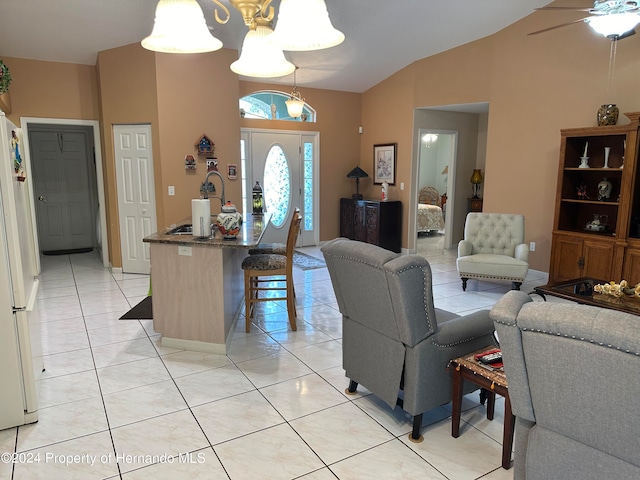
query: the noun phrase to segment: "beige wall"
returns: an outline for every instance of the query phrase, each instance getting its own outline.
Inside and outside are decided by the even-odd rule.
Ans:
[[[417,62],[395,74],[363,94],[363,123],[372,135],[363,139],[362,159],[366,157],[369,144],[398,140],[398,176],[405,181],[414,161],[410,154],[413,126],[411,122],[412,108],[482,102],[490,102],[487,131],[487,151],[484,190],[484,210],[490,212],[522,212],[526,219],[526,242],[535,241],[537,249],[529,255],[531,268],[548,272],[554,208],[560,134],[561,128],[594,126],[598,107],[604,103],[618,103],[621,112],[640,111],[640,98],[637,94],[637,75],[640,70],[640,36],[633,36],[618,42],[614,86],[607,92],[607,75],[611,42],[593,32],[587,25],[579,24],[534,36],[527,33],[549,26],[554,20],[540,11],[490,37]],[[392,191],[390,196],[408,202],[406,193]],[[628,123],[622,114],[619,123]],[[403,247],[408,244],[403,236]]]
[[[37,61],[8,57],[0,57],[8,67],[11,73],[12,81],[9,91],[11,102],[12,113],[7,116],[16,125],[20,125],[20,117],[35,117],[92,120],[99,120],[99,106],[96,71],[93,66]]]
[[[238,77],[229,69],[229,65],[237,59],[237,51],[223,49],[209,54],[189,55],[156,54],[158,122],[162,157],[160,165],[162,176],[160,188],[156,192],[156,197],[162,197],[165,204],[165,215],[159,218],[158,228],[162,228],[191,215],[191,199],[199,198],[200,187],[207,174],[206,157],[198,156],[196,145],[203,133],[215,143],[215,156],[218,160],[219,170],[225,178],[225,198],[237,205],[241,204],[241,182],[226,179],[227,164],[232,163],[240,165],[240,127],[238,103]],[[184,160],[186,155],[192,155],[196,158],[197,170],[185,171]],[[212,214],[220,211],[219,200],[213,199],[211,203]],[[220,179],[212,179],[217,191],[216,195],[220,194]],[[168,196],[168,188],[172,184],[175,188],[175,196]]]

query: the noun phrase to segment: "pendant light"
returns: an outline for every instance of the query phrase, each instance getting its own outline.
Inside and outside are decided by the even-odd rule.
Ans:
[[[142,40],[141,45],[146,49],[158,52],[171,53],[200,53],[218,50],[222,47],[222,42],[213,36],[208,29],[202,10],[196,0],[160,0],[156,8],[154,25],[151,35]]]
[[[273,30],[270,22],[259,17],[255,19],[256,24],[255,29],[250,29],[246,35],[244,40],[240,57],[237,61],[233,62],[230,67],[233,72],[239,75],[264,78],[279,77],[288,75],[295,71],[295,66],[291,63],[287,61],[282,50],[271,41]]]
[[[294,76],[294,85],[292,93],[290,95],[291,98],[285,102],[289,116],[293,118],[297,118],[301,116],[305,102],[301,95],[297,90],[296,79],[296,72],[298,68],[296,65],[293,72]]]
[[[345,38],[343,33],[334,28],[330,21],[326,5],[324,0],[282,0],[279,7],[278,18],[275,29],[273,39],[283,50],[292,51],[305,51],[318,50],[333,47],[343,42]]]

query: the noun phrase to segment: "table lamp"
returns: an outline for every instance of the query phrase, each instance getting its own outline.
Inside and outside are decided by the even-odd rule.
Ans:
[[[471,184],[472,182],[473,188],[473,194],[472,198],[476,199],[480,198],[479,193],[480,188],[480,184],[483,182],[483,178],[481,173],[481,169],[474,169],[473,173],[470,179]]]
[[[364,178],[368,177],[368,174],[358,166],[357,166],[347,174],[347,178],[356,178],[356,194],[352,195],[354,199],[362,199],[362,197],[359,193],[359,184],[360,178]]]

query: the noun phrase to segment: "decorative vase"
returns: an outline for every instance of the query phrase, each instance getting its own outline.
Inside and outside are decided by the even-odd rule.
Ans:
[[[604,163],[603,168],[609,168],[608,163],[611,147],[604,147]]]
[[[605,201],[609,199],[611,194],[612,184],[605,176],[598,184],[597,189],[598,187],[598,200]]]
[[[388,190],[389,184],[385,181],[382,183],[381,200],[384,202],[388,201]]]
[[[240,224],[243,216],[237,212],[236,206],[229,201],[228,201],[222,208],[222,212],[217,215],[216,222],[218,226],[218,229],[225,239],[234,239],[238,236],[240,229]]]
[[[619,110],[616,104],[602,104],[598,110],[597,115],[597,126],[603,126],[616,125],[618,120]]]

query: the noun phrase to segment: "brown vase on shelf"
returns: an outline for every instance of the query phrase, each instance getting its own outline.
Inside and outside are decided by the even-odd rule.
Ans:
[[[604,104],[599,107],[597,114],[597,126],[603,126],[616,125],[618,120],[619,110],[616,104]]]

